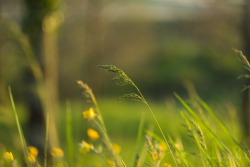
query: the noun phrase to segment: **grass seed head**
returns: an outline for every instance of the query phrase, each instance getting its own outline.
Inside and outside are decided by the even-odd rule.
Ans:
[[[116,75],[113,79],[115,82],[115,84],[120,86],[133,85],[133,83],[131,79],[120,69],[112,65],[99,65],[98,67],[105,69],[106,71],[114,73]]]

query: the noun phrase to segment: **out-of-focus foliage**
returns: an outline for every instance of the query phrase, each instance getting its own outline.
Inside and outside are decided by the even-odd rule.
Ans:
[[[241,19],[241,2],[235,1],[228,2],[206,1],[191,1],[187,2],[181,1],[117,1],[96,0],[92,1],[65,1],[63,6],[64,16],[64,21],[59,30],[59,84],[61,97],[75,97],[77,90],[74,86],[74,81],[81,79],[90,84],[97,93],[115,92],[107,82],[107,75],[96,68],[96,65],[103,64],[113,64],[122,68],[133,78],[135,82],[142,86],[143,91],[156,97],[167,95],[175,90],[182,90],[182,83],[188,80],[193,82],[201,94],[209,95],[212,90],[217,91],[221,91],[221,93],[236,92],[240,90],[240,83],[236,79],[240,72],[241,68],[231,48],[242,49],[240,33]],[[24,8],[18,1],[3,2],[4,7],[2,11],[4,17],[18,21],[23,14]],[[9,12],[8,9],[13,6],[14,14]],[[9,53],[3,52],[3,57],[7,57]],[[17,77],[13,74],[8,74],[8,77]]]

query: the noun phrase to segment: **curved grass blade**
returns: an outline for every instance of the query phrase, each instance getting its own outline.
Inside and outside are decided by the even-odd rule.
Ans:
[[[244,147],[238,142],[232,134],[231,132],[225,125],[221,120],[222,119],[219,119],[211,109],[201,98],[197,97],[199,102],[208,112],[215,120],[223,130],[233,141],[240,149],[246,153],[246,155],[250,155],[246,152],[246,151]],[[248,156],[248,161],[250,157]]]
[[[197,132],[197,130],[192,128],[192,127],[189,120],[188,119],[185,115],[184,113],[181,113],[182,116],[186,122],[186,123],[188,127],[191,131],[192,132],[192,136],[193,136],[199,149],[201,153],[205,158],[211,167],[212,166],[213,166],[212,162],[209,155],[208,156],[207,150],[205,150],[203,145],[202,145],[200,140],[199,139]],[[207,162],[202,159],[203,161],[203,165],[206,166]]]
[[[228,148],[215,134],[208,126],[202,119],[201,121],[201,119],[187,104],[177,93],[174,93],[175,96],[182,104],[187,110],[195,119],[197,121],[208,131],[210,135],[217,143],[220,147],[220,148],[225,150],[227,153],[231,154],[229,149]]]
[[[139,157],[138,158],[139,154],[138,156],[139,152],[138,154],[139,151],[139,148],[141,144],[141,140],[143,131],[144,121],[144,116],[142,116],[141,119],[139,126],[138,132],[137,134],[137,138],[136,142],[135,151],[132,161],[132,165],[130,166],[135,167],[137,166],[137,162]]]
[[[46,118],[46,125],[45,140],[44,155],[44,167],[47,167],[47,163],[48,155],[47,157],[48,151],[48,144],[49,134],[48,136],[49,132],[49,113],[47,113]]]
[[[20,138],[23,151],[26,162],[28,167],[31,167],[31,165],[28,158],[28,151],[26,142],[24,137],[23,132],[21,128],[21,127],[17,113],[14,101],[11,90],[10,86],[8,87],[9,93],[9,94],[11,102],[12,108],[14,113],[17,126],[18,131]]]

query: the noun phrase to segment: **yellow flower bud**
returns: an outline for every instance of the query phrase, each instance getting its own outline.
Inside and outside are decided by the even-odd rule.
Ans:
[[[121,147],[117,144],[113,144],[113,147],[117,154],[118,152],[118,155],[121,151]]]
[[[38,151],[36,147],[30,146],[28,148],[29,153],[36,157],[38,155]]]
[[[94,108],[90,108],[90,109],[83,112],[83,117],[89,119],[93,119],[96,115],[93,109]]]
[[[90,128],[87,130],[88,137],[92,140],[95,140],[99,138],[99,136],[98,132]]]
[[[28,158],[29,162],[33,164],[34,163],[36,162],[36,158],[33,154],[29,153]]]

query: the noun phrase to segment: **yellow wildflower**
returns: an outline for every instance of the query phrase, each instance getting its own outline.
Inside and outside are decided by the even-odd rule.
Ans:
[[[38,151],[36,147],[30,146],[28,148],[29,153],[33,155],[35,158],[38,154]]]
[[[114,161],[113,161],[109,159],[107,159],[108,163],[110,166],[110,167],[114,167],[115,166]]]
[[[114,147],[115,152],[119,154],[121,151],[121,147],[117,144],[113,144],[113,149]]]
[[[64,155],[63,151],[59,148],[52,148],[51,154],[53,157],[57,157],[60,158],[64,156]]]
[[[156,147],[157,148],[161,151],[159,152],[165,152],[167,149],[167,145],[165,143],[161,142],[157,144]]]
[[[93,119],[96,115],[93,109],[94,108],[90,108],[90,109],[83,112],[83,117],[89,119]]]
[[[164,162],[163,167],[171,167],[171,164],[165,163]]]
[[[88,137],[92,140],[95,140],[99,138],[99,136],[98,132],[90,128],[87,130]]]
[[[36,158],[33,154],[29,153],[28,158],[29,162],[33,164],[34,163],[36,162]]]
[[[88,152],[89,152],[89,151],[94,149],[93,145],[86,143],[88,142],[82,141],[82,143],[80,143],[81,150]]]
[[[10,152],[5,152],[3,157],[5,161],[11,162],[14,158],[13,159],[13,154]]]
[[[152,157],[156,162],[159,158],[159,153],[157,151],[153,151],[151,155],[152,155]]]

